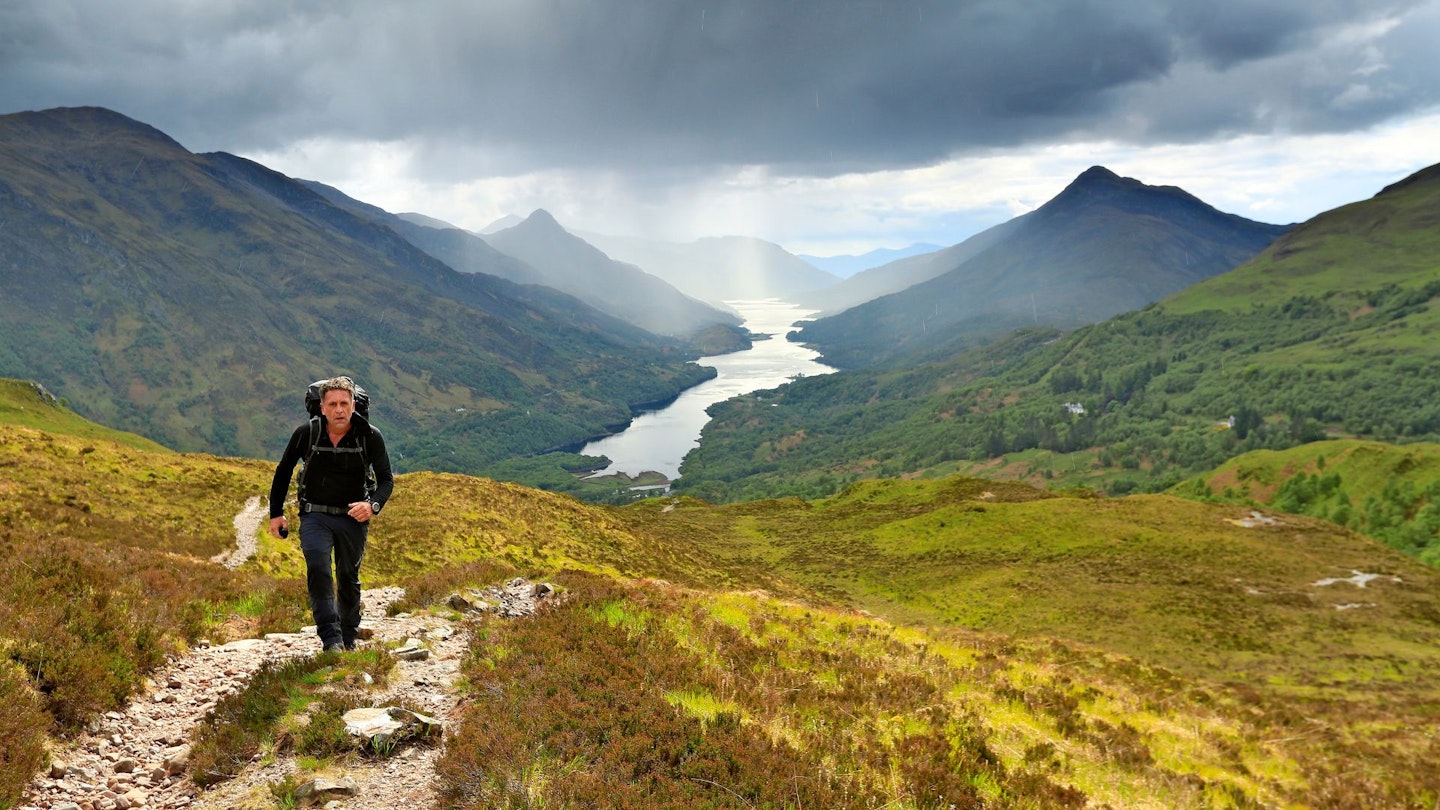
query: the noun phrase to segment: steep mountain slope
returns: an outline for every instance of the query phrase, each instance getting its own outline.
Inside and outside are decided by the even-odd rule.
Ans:
[[[1256,255],[1286,229],[1221,213],[1178,188],[1150,186],[1094,166],[1043,207],[984,236],[978,252],[964,251],[954,257],[960,262],[937,277],[805,326],[798,338],[822,350],[827,362],[850,368],[965,335],[994,336],[1019,327],[1040,325],[1069,329],[1143,306],[1204,279],[1233,268]],[[944,251],[928,261],[932,270],[945,258]]]
[[[754,238],[736,236],[705,238],[686,243],[678,243],[586,233],[586,240],[617,260],[633,264],[659,277],[692,296],[715,303],[731,300],[778,298],[794,300],[798,294],[827,287],[838,281],[836,277],[807,263],[775,244]]]
[[[486,241],[500,251],[523,261],[538,272],[540,282],[591,303],[599,309],[657,334],[689,337],[721,325],[739,326],[739,318],[687,296],[659,278],[631,265],[615,261],[593,246],[567,231],[546,211],[537,210],[522,223],[486,236]]]
[[[1331,435],[1394,441],[1440,441],[1440,312],[1440,266],[1435,223],[1440,220],[1440,174],[1431,169],[1369,200],[1327,212],[1294,229],[1247,265],[1146,308],[1062,335],[1054,330],[1025,329],[982,349],[927,363],[808,379],[717,406],[697,449],[685,459],[677,487],[713,500],[792,494],[821,496],[863,477],[961,472],[1120,491],[1164,488],[1252,449],[1282,449]]]
[[[397,215],[350,197],[338,189],[315,181],[301,180],[301,184],[318,194],[334,205],[366,221],[388,228],[414,245],[452,268],[463,273],[483,273],[521,284],[543,284],[542,274],[522,261],[496,250],[483,239],[466,231],[417,215]]]
[[[0,374],[35,378],[82,413],[181,449],[268,456],[280,450],[300,411],[297,391],[309,380],[341,371],[356,375],[377,397],[379,417],[405,467],[472,469],[490,460],[580,440],[627,418],[629,403],[659,399],[705,377],[706,371],[683,362],[682,347],[586,307],[568,296],[483,275],[457,273],[384,228],[356,218],[284,176],[232,155],[194,155],[156,130],[107,110],[80,108],[0,116],[0,308]]]
[[[1007,239],[1028,215],[1023,215],[973,236],[958,244],[928,253],[902,258],[858,273],[831,287],[801,296],[798,300],[804,305],[820,309],[825,315],[834,315],[858,305],[907,288],[942,275]]]
[[[305,185],[338,206],[366,220],[388,228],[428,254],[463,273],[486,273],[524,285],[541,285],[566,296],[575,296],[623,324],[636,317],[653,327],[677,327],[684,318],[695,317],[694,323],[676,337],[698,356],[740,350],[749,344],[734,318],[681,298],[676,290],[663,288],[653,277],[601,260],[587,245],[575,244],[567,251],[572,257],[536,253],[558,262],[547,272],[498,250],[478,235],[417,215],[395,215],[352,198],[335,188],[311,181],[302,181]],[[609,278],[612,286],[574,282],[570,270],[560,270],[561,265],[595,268],[598,278]],[[657,307],[666,301],[675,305],[675,317],[636,304],[653,300]],[[557,226],[549,238],[572,243],[576,240]],[[516,295],[550,297],[538,290]],[[634,328],[650,328],[642,324]]]

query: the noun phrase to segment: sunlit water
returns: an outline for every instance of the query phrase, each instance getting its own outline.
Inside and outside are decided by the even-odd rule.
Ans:
[[[756,340],[750,349],[698,359],[699,364],[716,368],[716,377],[684,391],[674,402],[664,408],[639,415],[623,432],[586,444],[582,454],[608,457],[612,464],[595,475],[622,472],[633,476],[648,471],[658,472],[671,479],[678,477],[681,459],[697,445],[703,425],[710,419],[704,410],[714,403],[754,391],[778,387],[798,375],[813,376],[830,373],[836,370],[816,361],[818,353],[784,339],[795,323],[814,313],[775,299],[760,301],[727,301],[745,320],[744,326],[753,333],[772,335],[770,340]]]

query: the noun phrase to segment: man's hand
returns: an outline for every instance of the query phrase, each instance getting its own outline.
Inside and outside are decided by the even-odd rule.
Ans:
[[[270,532],[273,537],[278,538],[282,537],[281,531],[288,531],[287,521],[283,515],[270,519]]]
[[[370,502],[366,501],[360,501],[349,504],[348,514],[357,521],[363,523],[367,522],[374,515]]]

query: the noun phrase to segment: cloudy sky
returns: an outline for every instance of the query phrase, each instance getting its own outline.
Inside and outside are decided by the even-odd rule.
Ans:
[[[1221,209],[1267,222],[1293,222],[1371,194],[1440,157],[1440,0],[411,0],[0,0],[0,113],[78,105],[105,106],[155,126],[193,150],[239,153],[293,176],[322,181],[393,212],[417,211],[477,230],[503,216],[545,208],[571,229],[681,240],[737,233],[770,239],[797,253],[855,253],[923,241],[947,245],[1044,203],[1086,167],[1098,164],[1148,183],[1181,186]]]

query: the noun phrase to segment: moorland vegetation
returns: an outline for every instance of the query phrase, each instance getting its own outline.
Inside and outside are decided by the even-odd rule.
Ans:
[[[443,806],[665,806],[1132,807],[1430,807],[1440,796],[1435,706],[1440,705],[1440,573],[1336,524],[1240,506],[1153,495],[1110,499],[969,478],[861,483],[832,498],[713,506],[690,498],[657,499],[623,508],[599,507],[525,487],[450,474],[406,473],[373,536],[365,585],[404,584],[408,609],[450,614],[445,595],[519,574],[555,581],[564,596],[557,608],[521,622],[488,617],[470,625],[462,719],[448,738],[437,776]],[[303,625],[302,562],[291,544],[260,537],[260,553],[235,572],[209,561],[234,543],[233,515],[266,489],[271,463],[139,448],[128,437],[88,426],[28,385],[6,385],[4,414],[25,413],[26,424],[0,424],[0,643],[6,750],[0,761],[0,805],[10,804],[45,758],[45,742],[140,693],[147,672],[196,641]],[[293,721],[320,672],[363,671],[383,680],[388,658],[376,651],[267,670],[195,732],[198,739],[227,742],[196,754],[232,761],[286,746],[307,752],[303,768],[330,774],[356,753],[337,746],[323,706],[303,734]],[[1342,580],[1353,568],[1377,575],[1365,590]]]

